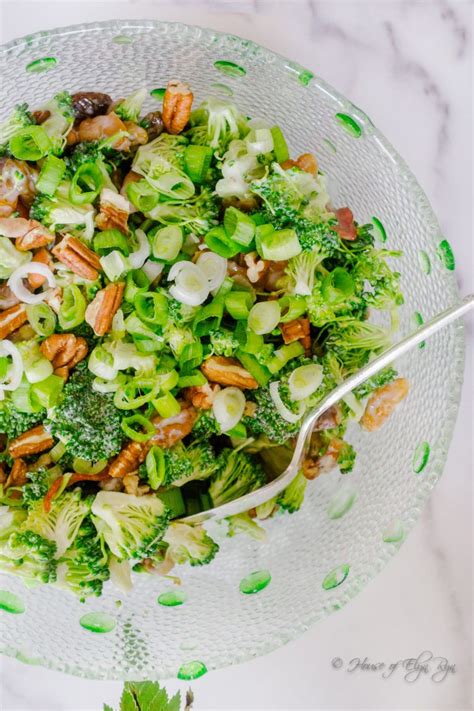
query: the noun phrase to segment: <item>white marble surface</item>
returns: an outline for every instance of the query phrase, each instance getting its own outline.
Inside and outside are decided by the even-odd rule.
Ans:
[[[472,291],[472,4],[463,2],[306,2],[185,0],[110,2],[26,2],[0,2],[2,42],[39,30],[78,22],[116,18],[148,18],[185,21],[243,35],[308,66],[364,108],[409,163],[430,197],[445,233],[453,245],[458,261],[457,275],[463,292]],[[287,709],[453,709],[465,711],[472,708],[472,406],[472,364],[473,322],[467,327],[469,346],[464,397],[445,473],[413,533],[386,570],[348,606],[285,647],[253,662],[207,675],[193,685],[197,709]],[[1,708],[5,711],[95,710],[118,701],[120,683],[80,680],[5,659],[1,664]],[[388,663],[420,654],[424,649],[445,657],[456,667],[441,683],[433,682],[430,673],[409,684],[399,668],[387,680],[377,671],[347,671],[347,662],[355,657]],[[331,660],[339,656],[345,663],[340,671],[331,667]],[[178,688],[178,682],[169,682],[170,689]]]

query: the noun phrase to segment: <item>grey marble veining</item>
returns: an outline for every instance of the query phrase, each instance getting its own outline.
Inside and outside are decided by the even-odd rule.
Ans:
[[[59,2],[4,2],[0,9],[2,41],[59,25],[113,18],[148,18],[189,22],[248,37],[314,70],[365,110],[409,164],[432,201],[442,229],[455,249],[460,287],[465,292],[473,289],[472,216],[472,5],[467,2],[383,2],[317,2],[313,0],[185,0],[110,2],[63,0]],[[194,685],[197,710],[387,709],[453,709],[465,711],[472,707],[472,430],[472,367],[467,371],[463,401],[445,472],[412,534],[393,561],[352,603],[287,646],[261,659],[205,676]],[[4,658],[1,664],[1,708],[5,711],[90,711],[102,708],[102,702],[117,703],[121,684],[79,680]],[[358,656],[385,662],[416,656],[426,649],[456,665],[456,672],[437,684],[426,678],[409,685],[400,674],[384,680],[380,676],[337,671],[329,664],[335,656],[347,661]],[[472,363],[473,326],[468,326],[468,363]],[[174,680],[167,685],[172,692],[181,685]]]

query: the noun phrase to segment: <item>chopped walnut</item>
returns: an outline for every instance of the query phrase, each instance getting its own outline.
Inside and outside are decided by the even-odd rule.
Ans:
[[[268,270],[270,265],[267,261],[258,258],[257,252],[251,252],[246,254],[244,258],[245,264],[247,265],[246,274],[249,280],[253,284],[259,282]]]
[[[123,477],[123,484],[125,492],[128,494],[139,496],[146,494],[150,491],[150,487],[147,485],[140,485],[139,478],[138,474],[133,473],[127,475]]]
[[[219,384],[213,384],[207,383],[201,386],[194,386],[186,388],[183,394],[186,400],[188,400],[196,409],[203,410],[211,409],[216,395],[220,388]]]

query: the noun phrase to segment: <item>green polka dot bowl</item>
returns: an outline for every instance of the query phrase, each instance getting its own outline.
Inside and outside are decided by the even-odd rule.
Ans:
[[[296,515],[279,515],[263,524],[267,531],[266,541],[221,535],[221,551],[210,567],[180,567],[181,586],[169,579],[137,574],[132,592],[125,594],[108,582],[103,596],[82,602],[55,588],[27,589],[15,578],[3,577],[0,583],[0,644],[3,652],[20,660],[89,678],[130,679],[167,678],[196,679],[206,672],[264,654],[288,642],[356,596],[402,546],[442,472],[456,416],[463,372],[463,326],[456,324],[439,333],[396,365],[412,384],[409,397],[380,431],[368,434],[355,427],[347,435],[358,451],[357,465],[351,474],[331,473],[309,484],[303,509]],[[59,91],[97,90],[119,98],[144,85],[148,90],[147,111],[161,106],[163,88],[171,77],[191,83],[197,103],[211,93],[235,102],[248,115],[266,118],[282,127],[293,155],[312,150],[327,176],[334,205],[349,205],[360,223],[372,222],[379,247],[404,251],[397,263],[406,300],[401,310],[400,336],[456,301],[455,256],[421,188],[402,159],[365,114],[323,80],[314,66],[308,69],[241,38],[196,27],[143,20],[111,22],[63,28],[19,39],[1,48],[2,120],[14,104],[26,101],[35,106]]]

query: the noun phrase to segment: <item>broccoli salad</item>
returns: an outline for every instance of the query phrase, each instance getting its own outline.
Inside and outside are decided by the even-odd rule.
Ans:
[[[212,96],[195,108],[191,88],[179,81],[168,82],[161,109],[144,114],[145,88],[117,101],[101,92],[60,93],[35,110],[20,104],[0,127],[0,570],[20,576],[27,585],[49,583],[85,597],[100,594],[107,579],[131,586],[131,571],[167,575],[179,564],[201,565],[211,562],[220,548],[202,525],[190,525],[180,519],[232,500],[258,488],[282,471],[291,459],[294,441],[305,413],[348,376],[389,345],[403,299],[392,261],[401,254],[375,245],[370,224],[358,224],[348,206],[333,207],[316,156],[309,152],[292,159],[283,132],[269,117],[249,118],[231,103]],[[407,382],[390,367],[320,417],[299,475],[279,497],[228,521],[228,535],[246,533],[260,540],[265,534],[261,520],[299,511],[308,481],[337,467],[343,475],[352,470],[356,454],[345,433],[351,421],[370,431],[380,427],[409,390]],[[369,318],[376,310],[388,313],[387,328]]]

